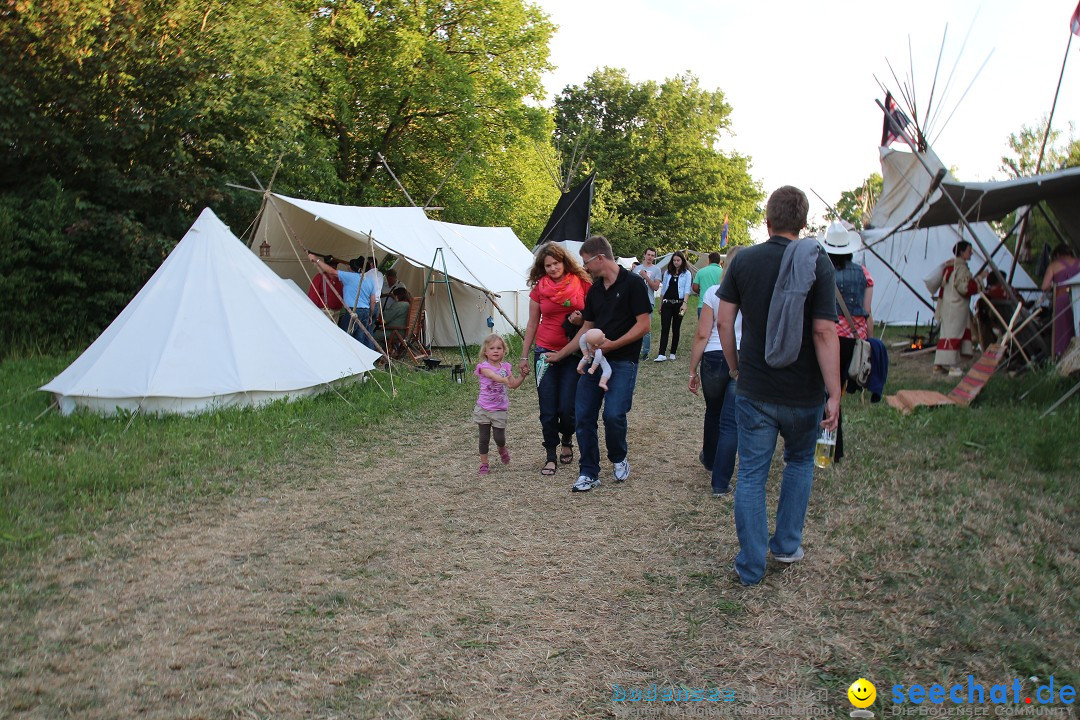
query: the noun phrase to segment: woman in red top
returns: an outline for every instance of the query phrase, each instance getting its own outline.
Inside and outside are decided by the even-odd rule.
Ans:
[[[530,314],[523,345],[523,353],[518,366],[523,370],[529,367],[528,348],[534,349],[533,363],[537,362],[544,353],[560,351],[575,334],[582,321],[581,312],[590,284],[588,276],[582,267],[560,244],[548,243],[539,250],[527,280],[532,289],[530,296]],[[537,389],[546,461],[541,471],[544,476],[553,476],[557,468],[557,460],[565,464],[573,460],[573,439],[575,428],[574,404],[578,377],[577,358],[572,355],[549,366],[542,376],[537,374]],[[561,451],[556,454],[561,441]]]

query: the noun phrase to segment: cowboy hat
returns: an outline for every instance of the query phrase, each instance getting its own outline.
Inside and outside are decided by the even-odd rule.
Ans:
[[[823,239],[818,241],[827,254],[843,255],[852,254],[861,247],[861,238],[857,231],[846,229],[842,223],[834,222],[829,225]]]

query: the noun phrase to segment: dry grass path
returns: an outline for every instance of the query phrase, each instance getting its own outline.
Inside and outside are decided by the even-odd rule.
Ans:
[[[850,530],[866,519],[856,472],[840,466],[818,483],[807,527],[807,560],[788,569],[771,568],[765,584],[752,590],[735,585],[728,570],[736,545],[730,502],[714,500],[697,459],[703,403],[685,391],[686,351],[676,363],[642,365],[630,423],[631,481],[619,487],[607,482],[590,494],[570,494],[577,466],[561,466],[555,478],[543,478],[533,392],[514,393],[509,434],[514,462],[477,481],[471,389],[455,404],[433,409],[425,426],[388,426],[397,446],[378,441],[361,457],[344,457],[328,475],[247,488],[230,498],[172,513],[139,513],[87,540],[60,541],[18,578],[12,595],[23,600],[0,615],[0,641],[18,649],[0,670],[0,718],[162,718],[598,718],[620,716],[625,707],[611,702],[612,686],[718,686],[757,694],[753,705],[798,713],[807,706],[845,713],[840,688],[899,647],[917,651],[925,637],[941,632],[933,615],[904,604],[904,594],[878,577],[852,581],[850,565],[861,561],[866,534]],[[889,571],[917,583],[923,558],[903,555]],[[903,506],[895,491],[873,501],[886,514]],[[892,663],[918,669],[921,659],[893,657]]]

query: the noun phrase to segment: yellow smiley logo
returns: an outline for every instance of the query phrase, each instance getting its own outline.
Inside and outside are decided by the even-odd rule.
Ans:
[[[849,700],[854,707],[862,709],[867,708],[875,702],[876,698],[876,689],[874,685],[864,678],[859,678],[848,688],[848,696]]]

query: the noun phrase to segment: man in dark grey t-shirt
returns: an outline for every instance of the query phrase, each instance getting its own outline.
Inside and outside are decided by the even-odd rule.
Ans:
[[[835,327],[835,285],[832,265],[825,255],[817,254],[814,281],[806,297],[800,353],[793,364],[773,369],[765,360],[766,334],[770,304],[786,248],[806,225],[808,201],[799,189],[785,185],[770,196],[766,211],[770,240],[740,252],[725,273],[718,292],[717,325],[725,356],[736,382],[736,410],[739,440],[739,461],[734,510],[740,550],[735,560],[735,570],[743,584],[755,584],[763,580],[768,550],[779,562],[790,563],[803,558],[802,531],[813,480],[813,452],[819,428],[836,429],[840,402],[839,345]],[[784,438],[784,470],[774,534],[769,538],[765,488],[778,434]],[[736,354],[734,323],[738,312],[742,310],[742,341]]]

